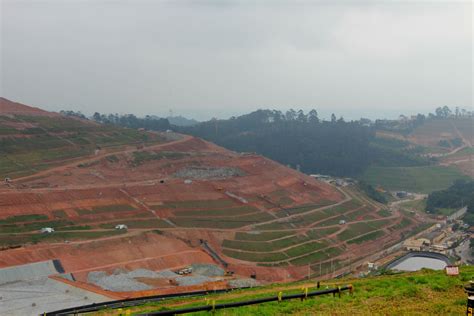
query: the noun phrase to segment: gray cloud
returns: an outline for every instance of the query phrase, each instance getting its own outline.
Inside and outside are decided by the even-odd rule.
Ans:
[[[214,116],[225,117],[264,107],[284,109],[291,107],[307,109],[314,107],[327,116],[333,112],[352,118],[363,116],[395,116],[401,113],[425,112],[444,104],[468,107],[472,106],[472,6],[471,2],[399,1],[259,1],[166,1],[58,0],[42,1],[0,0],[2,4],[1,55],[1,96],[53,110],[74,109],[89,113],[96,111],[126,113],[167,115],[171,108],[175,113],[202,119]]]

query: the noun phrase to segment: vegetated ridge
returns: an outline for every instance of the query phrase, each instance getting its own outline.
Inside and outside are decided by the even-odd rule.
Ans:
[[[321,289],[330,288],[351,284],[354,289],[352,294],[344,292],[341,297],[330,295],[324,295],[303,300],[295,300],[265,303],[243,307],[231,308],[215,311],[214,315],[371,315],[425,315],[429,314],[450,315],[460,315],[466,312],[467,295],[463,290],[463,285],[474,278],[474,266],[462,266],[460,270],[460,276],[447,276],[444,271],[423,270],[418,272],[390,274],[356,279],[329,280],[321,282]],[[176,299],[146,304],[128,309],[132,315],[162,310],[170,310],[204,305],[206,301],[218,304],[242,301],[274,296],[281,292],[283,295],[301,293],[307,288],[311,291],[316,291],[316,279],[312,282],[304,282],[285,284],[276,284],[259,288],[236,291],[226,294],[208,295],[203,301],[202,297],[196,298]],[[207,315],[208,312],[192,313],[192,315]]]
[[[375,187],[379,186],[389,190],[402,190],[418,192],[429,192],[446,188],[456,180],[474,176],[472,154],[467,150],[472,149],[473,128],[472,113],[458,108],[453,112],[445,106],[426,116],[422,114],[410,117],[402,116],[396,120],[374,120],[363,119],[348,122],[333,115],[329,121],[320,119],[316,110],[307,112],[290,110],[285,113],[275,110],[260,110],[244,115],[226,120],[215,119],[197,124],[171,124],[153,116],[138,119],[133,115],[107,115],[96,113],[93,118],[95,121],[129,127],[139,127],[157,130],[171,129],[204,138],[232,150],[259,153],[304,172],[356,177]]]

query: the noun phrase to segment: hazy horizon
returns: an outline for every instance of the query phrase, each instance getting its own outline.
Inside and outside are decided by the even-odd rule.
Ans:
[[[172,115],[203,120],[241,115],[259,109],[317,109],[321,117],[328,118],[332,112],[347,119],[370,118],[394,118],[401,114],[429,113],[439,106],[472,108],[472,2],[455,2],[341,1],[336,3],[321,1],[262,1],[257,4],[247,1],[117,1],[1,0],[1,68],[0,95],[12,100],[53,111],[74,110],[90,115],[94,112],[166,116]]]

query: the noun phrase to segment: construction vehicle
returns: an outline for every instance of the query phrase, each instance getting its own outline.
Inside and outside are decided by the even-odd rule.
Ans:
[[[192,267],[187,267],[182,269],[181,269],[176,272],[177,274],[182,275],[186,275],[191,274],[193,270]]]

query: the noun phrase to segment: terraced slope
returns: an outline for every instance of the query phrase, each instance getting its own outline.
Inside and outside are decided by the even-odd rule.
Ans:
[[[410,165],[389,167],[383,166],[370,166],[360,178],[374,186],[381,186],[388,190],[403,190],[412,192],[427,193],[437,190],[445,189],[452,185],[454,181],[474,177],[474,156],[473,152],[474,138],[474,122],[472,118],[450,118],[448,119],[430,119],[406,136],[395,132],[377,131],[377,135],[381,138],[405,142],[406,150],[410,149],[419,151],[418,155],[433,160],[433,165],[415,166]]]
[[[471,147],[474,143],[473,120],[468,118],[462,118],[456,119],[436,119],[430,120],[423,124],[408,136],[408,139],[417,144],[430,147],[435,147],[439,146],[439,142],[443,140],[448,141],[448,142],[456,138],[461,138],[465,144]]]
[[[113,271],[117,268],[175,269],[191,263],[216,261],[240,277],[255,275],[262,282],[296,280],[311,275],[342,273],[354,265],[363,263],[367,256],[373,255],[423,227],[422,219],[395,211],[391,213],[366,197],[354,187],[336,188],[260,156],[232,152],[200,139],[184,135],[155,135],[98,125],[50,114],[28,118],[39,127],[25,127],[26,120],[15,115],[7,116],[27,129],[38,128],[42,139],[61,155],[49,161],[44,159],[47,152],[33,146],[38,142],[23,136],[27,133],[16,126],[17,134],[2,135],[9,144],[7,158],[14,162],[21,161],[30,175],[21,176],[15,162],[7,174],[16,176],[0,187],[0,246],[4,248],[1,254],[0,267],[52,259],[62,259],[66,272],[73,272],[79,282],[87,282],[87,273],[96,270]],[[91,155],[86,154],[77,159],[64,158],[63,153],[74,148],[82,137],[85,150],[93,150],[100,144],[102,150]],[[38,229],[52,226],[56,231],[52,234],[39,234]],[[135,141],[146,134],[150,141],[138,146]],[[128,230],[114,230],[117,224],[127,224]],[[23,138],[27,138],[32,150],[26,152]],[[21,160],[22,155],[33,153],[35,158]],[[129,141],[123,136],[131,134]],[[168,142],[160,142],[166,136]]]
[[[158,135],[110,126],[99,125],[90,121],[71,118],[13,102],[0,97],[0,178],[8,177],[13,178],[34,173],[71,160],[98,154],[108,151],[117,150],[126,146],[144,146],[161,142],[166,140]]]

